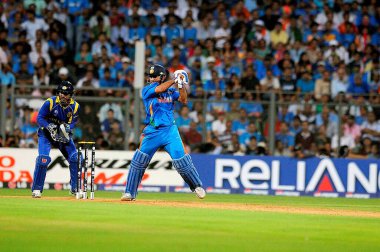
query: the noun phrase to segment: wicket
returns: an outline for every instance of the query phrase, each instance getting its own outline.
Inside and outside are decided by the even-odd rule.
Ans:
[[[95,142],[81,141],[82,142],[78,142],[78,157],[77,182],[76,199],[87,199],[88,177],[87,171],[88,167],[88,151],[91,147],[91,167],[90,190],[90,199],[93,200],[94,198],[94,188],[95,166]],[[82,162],[81,161],[81,156],[83,156],[82,152],[84,149],[84,158]],[[82,176],[82,172],[83,174],[83,179]],[[82,178],[83,180],[83,185],[82,182]]]

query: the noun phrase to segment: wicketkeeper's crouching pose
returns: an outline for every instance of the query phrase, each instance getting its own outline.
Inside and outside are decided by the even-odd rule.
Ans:
[[[149,84],[142,89],[142,96],[147,116],[145,122],[146,126],[141,135],[139,148],[136,151],[132,159],[126,185],[125,193],[121,197],[121,201],[131,201],[136,199],[138,186],[152,157],[159,148],[164,148],[169,154],[173,160],[173,164],[176,169],[190,188],[199,198],[203,199],[206,195],[197,171],[193,164],[191,157],[186,153],[177,127],[174,120],[174,104],[177,100],[183,104],[187,104],[187,93],[184,86],[189,80],[187,73],[183,70],[179,70],[174,73],[175,80],[166,80],[169,75],[168,71],[162,66],[155,64],[148,69]],[[175,88],[170,86],[176,83],[179,91]]]
[[[71,98],[74,92],[73,85],[67,81],[62,81],[59,85],[57,91],[58,95],[51,97],[44,102],[38,114],[37,121],[40,127],[38,131],[38,155],[36,161],[32,189],[32,198],[40,198],[43,190],[46,174],[48,166],[51,161],[49,154],[52,147],[57,147],[69,163],[71,192],[74,195],[77,185],[77,179],[78,156],[75,145],[71,137],[72,131],[78,120],[79,104]]]

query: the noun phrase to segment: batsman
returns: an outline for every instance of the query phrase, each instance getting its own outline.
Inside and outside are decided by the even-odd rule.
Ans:
[[[38,133],[38,154],[36,161],[32,189],[32,198],[41,198],[48,166],[51,161],[49,154],[52,147],[58,148],[69,163],[70,176],[71,194],[75,194],[77,182],[76,176],[77,176],[78,157],[75,145],[72,139],[72,131],[78,121],[79,105],[72,97],[74,93],[74,86],[68,81],[62,81],[57,88],[57,96],[53,96],[47,99],[39,110],[37,121],[39,126]]]
[[[146,115],[145,122],[146,126],[143,131],[140,138],[140,146],[136,151],[132,159],[127,179],[126,188],[121,198],[122,201],[132,201],[136,199],[138,186],[140,184],[146,169],[149,164],[152,157],[159,148],[163,148],[171,156],[174,167],[197,196],[202,199],[206,196],[206,192],[202,187],[202,182],[189,154],[186,153],[177,127],[174,118],[174,105],[177,100],[183,104],[187,104],[187,92],[185,88],[189,81],[187,73],[182,70],[177,70],[174,74],[174,80],[168,80],[169,74],[167,70],[161,65],[156,64],[149,67],[148,72],[148,85],[143,88],[142,93],[143,102],[145,107]],[[176,84],[178,89],[171,87]]]

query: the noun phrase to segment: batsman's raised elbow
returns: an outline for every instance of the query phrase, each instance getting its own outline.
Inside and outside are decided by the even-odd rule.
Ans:
[[[183,99],[179,98],[178,100],[181,104],[186,105],[187,105],[188,101],[187,99]]]

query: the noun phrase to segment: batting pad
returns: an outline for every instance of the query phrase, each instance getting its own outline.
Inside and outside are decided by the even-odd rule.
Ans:
[[[131,161],[130,168],[127,179],[126,189],[125,191],[126,193],[130,193],[133,198],[136,198],[138,185],[139,185],[145,172],[145,170],[148,165],[150,161],[150,156],[142,152],[138,149],[137,149]]]
[[[36,163],[35,167],[33,183],[32,187],[32,191],[35,190],[40,190],[42,193],[46,176],[47,168],[50,162],[51,162],[51,158],[49,156],[45,155],[38,155],[36,159]]]
[[[175,168],[189,186],[192,191],[197,187],[201,187],[202,183],[199,177],[199,175],[195,167],[194,166],[192,161],[190,155],[186,154],[186,155],[179,159],[173,159],[173,164]]]

